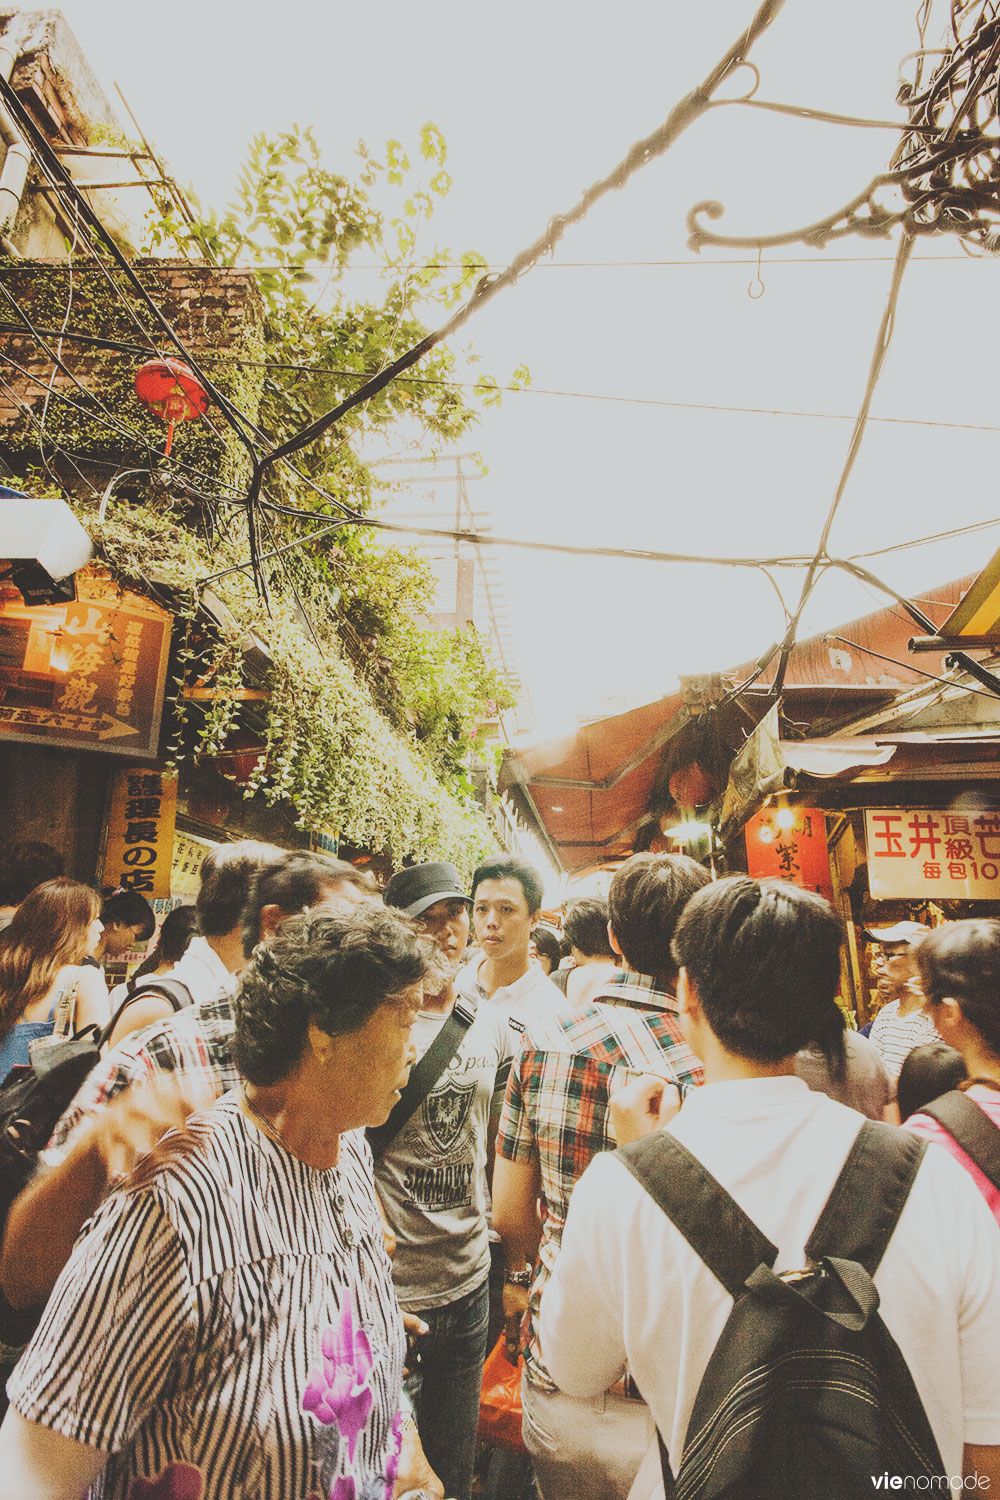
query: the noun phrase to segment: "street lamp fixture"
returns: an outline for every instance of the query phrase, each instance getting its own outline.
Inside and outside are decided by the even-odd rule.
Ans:
[[[69,602],[75,598],[74,573],[92,560],[92,542],[67,503],[59,497],[33,497],[0,485],[0,583],[7,581],[17,586],[27,606]]]

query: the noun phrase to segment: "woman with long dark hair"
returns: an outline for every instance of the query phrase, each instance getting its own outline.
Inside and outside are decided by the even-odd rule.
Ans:
[[[68,1002],[66,1029],[77,1029],[93,1022],[103,1026],[108,1018],[107,992],[98,972],[80,969],[83,959],[93,953],[101,937],[100,899],[90,887],[64,877],[42,883],[21,902],[0,938],[0,1082],[15,1064],[28,1064],[31,1043],[52,1034],[60,999]]]

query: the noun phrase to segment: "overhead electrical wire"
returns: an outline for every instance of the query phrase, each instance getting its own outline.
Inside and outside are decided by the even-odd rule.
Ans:
[[[62,371],[76,388],[104,415],[102,423],[129,441],[144,448],[158,459],[162,459],[162,453],[151,441],[148,436],[115,415],[100,398],[87,388],[57,350],[52,350],[47,341],[48,336],[37,328],[0,278],[0,296],[15,309],[27,331],[52,363],[54,376],[57,371]],[[12,357],[0,350],[0,358],[46,389],[46,409],[50,398],[61,394],[55,390],[50,381],[47,385],[31,372],[18,364]],[[215,481],[211,476],[182,461],[175,461],[176,466],[211,484]],[[221,441],[223,435],[215,434]],[[44,427],[44,413],[41,420]]]
[[[843,559],[831,559],[831,565],[842,568],[863,582],[867,583],[893,598],[906,613],[926,634],[937,635],[937,626],[915,603],[858,563]],[[996,696],[1000,696],[1000,679],[967,654],[959,650],[949,652],[948,662],[958,666]]]
[[[0,97],[14,118],[25,138],[32,142],[34,159],[55,190],[72,201],[79,209],[82,224],[97,238],[133,290],[135,296],[152,315],[161,331],[193,369],[252,457],[256,460],[256,450],[245,429],[249,425],[247,419],[199,366],[197,358],[180,340],[175,330],[144,286],[130,263],[60,159],[52,149],[44,134],[7,80],[0,77]],[[103,257],[94,257],[103,267]]]
[[[126,346],[130,351],[138,351],[161,357],[162,350],[140,317],[131,297],[116,278],[101,255],[93,239],[88,239],[87,244],[90,253],[86,269],[96,269],[103,275],[108,284],[143,337],[143,343]],[[207,412],[199,412],[198,417],[199,424],[207,427],[215,439],[221,443],[224,439]],[[7,288],[7,296],[14,302],[17,311],[40,343],[42,339],[21,305],[12,298]],[[17,265],[18,274],[32,262],[24,262]],[[77,384],[81,384],[64,364],[63,368]],[[71,338],[67,332],[60,335],[64,341]],[[143,438],[139,439],[148,445],[148,439]],[[80,225],[80,232],[85,235],[85,230]],[[188,363],[194,364],[189,357]]]
[[[217,389],[147,292],[85,198],[5,81],[0,78],[0,96],[22,119],[37,146],[36,157],[56,192],[69,194],[76,207],[130,282],[133,292],[152,314],[165,334],[196,371],[253,460],[253,476],[245,498],[250,532],[252,568],[260,588],[254,510],[258,502],[273,513],[317,517],[322,513],[296,511],[275,504],[261,495],[263,474],[270,465],[288,459],[354,408],[400,377],[430,349],[456,331],[486,300],[533,268],[543,254],[551,253],[568,226],[582,219],[596,200],[612,188],[621,188],[634,172],[665,150],[705,110],[727,104],[741,104],[838,123],[864,124],[876,128],[906,128],[891,122],[849,120],[796,106],[775,105],[749,98],[713,101],[711,94],[725,78],[741,66],[748,65],[745,54],[781,8],[785,0],[763,0],[747,30],[719,62],[701,86],[680,101],[657,132],[636,144],[610,175],[594,184],[567,214],[554,217],[543,236],[514,259],[499,275],[484,275],[469,302],[440,329],[428,335],[338,405],[282,443],[259,455],[245,427],[253,433],[255,425]],[[341,518],[321,530],[274,549],[267,557],[279,556],[348,523],[414,535],[446,535],[480,545],[502,545],[577,555],[614,556],[640,560],[713,563],[722,566],[751,566],[763,571],[768,567],[786,566],[807,567],[807,576],[800,601],[781,643],[767,652],[742,690],[761,674],[776,654],[780,658],[773,691],[779,694],[799,619],[816,582],[828,567],[845,568],[893,595],[913,617],[920,615],[909,602],[849,561],[829,558],[826,549],[831,527],[868,420],[871,397],[887,350],[899,281],[911,247],[903,242],[897,255],[890,304],[882,325],[881,352],[877,346],[867,389],[839,484],[816,553],[810,558],[737,559],[635,549],[584,548],[459,532],[435,532],[423,528],[405,527],[364,515],[337,499],[306,475],[300,475],[314,491],[341,511]],[[533,389],[531,393],[692,409],[695,404]],[[839,414],[818,414],[710,406],[705,409],[843,420]],[[320,368],[288,366],[306,372],[361,379],[357,372],[325,372]],[[472,383],[439,381],[432,377],[426,382],[459,387]],[[95,249],[93,257],[110,278],[109,270]],[[873,418],[877,420],[909,424],[907,419]],[[966,426],[920,422],[914,426]],[[137,320],[144,336],[152,342],[150,332]],[[523,387],[497,388],[522,394]],[[917,540],[888,550],[922,544]]]
[[[117,437],[144,448],[161,464],[164,454],[153,445],[147,437],[137,430],[124,426],[102,405],[99,412],[90,406],[85,406],[57,388],[51,388],[50,397],[86,418],[88,422],[107,429]],[[212,488],[220,487],[218,477],[196,468],[171,455],[171,471],[186,474]],[[4,351],[0,350],[0,363],[15,371],[25,381],[36,385],[43,390],[49,390],[44,379],[20,363]],[[90,392],[76,380],[75,384],[89,397]],[[157,468],[151,467],[149,473],[159,472]],[[26,404],[24,410],[31,411]],[[32,413],[37,422],[37,414]]]
[[[636,406],[843,422],[857,420],[849,413],[805,411],[772,407],[753,407],[648,398],[517,385],[489,384],[487,393],[541,396]],[[270,360],[246,360],[235,356],[202,354],[204,363],[232,365],[241,369],[258,369],[309,374],[361,381],[370,378],[361,372],[337,367]],[[870,423],[966,431],[1000,432],[1000,424],[974,424],[901,417],[869,416]],[[140,352],[142,346],[74,331],[67,331],[61,335],[68,341],[126,353]],[[484,389],[478,382],[453,380],[435,376],[400,376],[397,383],[403,385],[418,385],[475,391]],[[0,333],[17,331],[13,326],[0,321]],[[43,338],[57,337],[53,330],[36,330]]]
[[[775,694],[780,696],[791,650],[795,641],[798,624],[817,580],[823,571],[821,564],[828,555],[827,548],[833,524],[862,443],[875,390],[886,359],[894,330],[895,316],[902,279],[912,252],[915,235],[904,227],[897,249],[890,289],[871,360],[864,393],[838,483],[827,514],[813,560],[808,569],[798,605],[777,652],[778,660],[773,686]]]
[[[44,437],[49,443],[50,451],[53,455],[60,454],[64,456],[85,487],[95,498],[97,493],[92,484],[76,463],[74,454],[56,441],[42,427],[36,414],[22,399],[16,388],[0,376],[0,388],[6,391],[12,401],[20,410],[31,426],[37,430],[40,438]]]
[[[991,700],[995,703],[997,695],[958,682],[953,678],[947,678],[931,673],[912,664],[884,654],[834,633],[825,631],[824,640],[836,641],[862,653],[886,663],[894,665],[921,677],[942,685]]]
[[[926,536],[868,551],[850,554],[850,561],[858,561],[872,557],[885,556],[897,552],[989,529],[1000,525],[1000,517],[962,526]]]
[[[356,526],[399,535],[418,536],[426,540],[456,542],[478,547],[496,546],[528,551],[616,560],[687,564],[763,570],[770,567],[806,569],[813,559],[810,555],[736,556],[669,552],[645,549],[549,542],[446,527],[424,527],[375,516],[329,518],[332,523],[289,542],[283,551],[305,544],[344,526]],[[329,516],[328,512],[296,508],[264,499],[261,505],[267,510],[286,517],[315,522]],[[855,559],[829,558],[826,566],[849,572],[857,578],[864,571],[854,567]],[[921,538],[909,543],[899,544],[861,556],[875,556],[893,552],[907,546],[921,544],[929,539]],[[981,528],[974,526],[958,528],[952,533],[939,533],[939,539]],[[243,502],[233,497],[218,497],[221,503],[237,505]],[[247,562],[227,569],[227,573],[246,570],[251,565]],[[981,525],[1000,525],[999,519]],[[883,593],[892,591],[886,586],[879,584]],[[866,573],[869,582],[875,577]]]
[[[611,191],[621,189],[638,170],[668,150],[681,133],[705,112],[717,87],[743,64],[751,47],[783,7],[784,0],[763,0],[746,29],[699,85],[677,104],[657,131],[638,142],[607,176],[594,183],[568,212],[554,217],[541,237],[514,258],[502,273],[482,278],[469,301],[441,327],[426,336],[348,398],[257,460],[246,496],[255,580],[261,585],[255,554],[255,510],[267,468],[313,442],[357,405],[369,399],[418,362],[433,347],[459,330],[485,303],[524,274],[544,255],[552,252],[567,228],[583,219],[597,201]]]

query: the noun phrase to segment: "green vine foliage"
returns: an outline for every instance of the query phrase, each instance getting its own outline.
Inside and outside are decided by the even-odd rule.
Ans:
[[[489,824],[470,792],[469,764],[491,757],[483,728],[514,701],[474,628],[441,633],[429,627],[435,583],[417,553],[380,545],[364,528],[350,527],[289,552],[270,566],[266,617],[244,572],[213,586],[233,618],[207,638],[192,601],[179,654],[173,752],[225,756],[238,730],[263,746],[245,791],[294,805],[302,824],[331,823],[349,841],[402,858],[450,858],[467,873],[495,844]],[[442,133],[427,124],[412,162],[402,143],[390,141],[378,158],[362,142],[353,178],[327,170],[311,130],[298,128],[252,141],[234,201],[221,215],[195,205],[195,223],[182,223],[167,210],[149,227],[148,255],[193,251],[216,266],[253,269],[265,303],[257,425],[277,444],[338,403],[444,319],[486,270],[483,258],[426,244],[426,225],[450,184]],[[471,430],[482,408],[501,400],[498,381],[482,374],[469,392],[457,384],[454,352],[443,345],[314,444],[268,474],[267,496],[278,505],[329,517],[331,499],[367,515],[378,504],[379,488],[363,458],[363,442],[382,432],[414,434],[424,453],[453,442]],[[200,535],[191,518],[169,513],[159,498],[144,505],[110,506],[99,542],[110,563],[125,578],[149,577],[151,555],[174,591],[248,557],[240,511],[229,510],[225,534]],[[272,661],[262,685],[271,695],[266,709],[240,700],[244,642],[252,629],[264,637]],[[298,539],[311,525],[270,510],[261,542],[265,548]],[[352,256],[376,268],[367,301],[346,290]],[[211,701],[192,703],[182,693],[196,678],[217,688]],[[523,367],[507,383],[528,383]]]
[[[274,591],[265,621],[246,574],[236,574],[222,590],[229,618],[208,633],[198,612],[196,579],[244,556],[238,529],[211,549],[194,531],[161,508],[110,505],[102,525],[87,517],[92,536],[114,575],[124,580],[169,579],[174,600],[177,672],[172,687],[172,735],[168,753],[171,757],[224,755],[235,731],[248,731],[261,748],[245,789],[246,795],[261,794],[268,803],[291,802],[302,825],[331,824],[350,843],[389,853],[393,859],[450,858],[466,875],[496,844],[481,808],[454,782],[444,785],[418,736],[394,728],[344,651],[332,619],[318,629],[315,640],[304,630],[292,596]],[[245,682],[244,651],[251,631],[264,636],[271,662],[260,684],[271,694],[267,706],[247,705],[237,694]],[[197,681],[217,690],[208,703],[190,701],[183,689]]]
[[[238,180],[236,199],[220,216],[195,202],[196,223],[186,224],[168,210],[150,226],[148,249],[153,254],[174,246],[193,250],[218,265],[253,268],[265,302],[265,370],[258,422],[275,442],[282,441],[354,392],[367,379],[425,336],[473,287],[487,268],[481,255],[426,244],[426,229],[437,203],[449,190],[444,137],[429,123],[421,131],[416,166],[400,142],[390,141],[378,160],[363,142],[358,145],[359,170],[354,180],[325,169],[313,131],[297,127],[276,136],[256,136]],[[344,503],[367,512],[374,494],[372,475],[358,451],[358,441],[405,423],[425,453],[462,437],[474,425],[483,406],[498,404],[502,394],[494,377],[480,374],[469,399],[458,384],[454,353],[444,344],[429,352],[412,371],[354,411],[295,458],[296,469]],[[268,482],[272,495],[283,502],[325,508],[288,468],[272,470]],[[349,293],[345,275],[355,254],[374,270],[368,284],[379,294],[367,301]],[[522,365],[509,377],[511,385],[526,385],[530,377]]]

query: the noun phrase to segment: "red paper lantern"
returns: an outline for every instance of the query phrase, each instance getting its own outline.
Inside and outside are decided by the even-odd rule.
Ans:
[[[696,760],[679,768],[671,776],[668,784],[670,795],[678,806],[687,809],[703,805],[711,801],[716,789],[715,781]]]
[[[189,366],[179,360],[158,359],[149,361],[142,365],[135,375],[135,392],[145,406],[168,425],[165,455],[170,455],[175,423],[189,420],[203,413],[208,407],[208,395]]]

